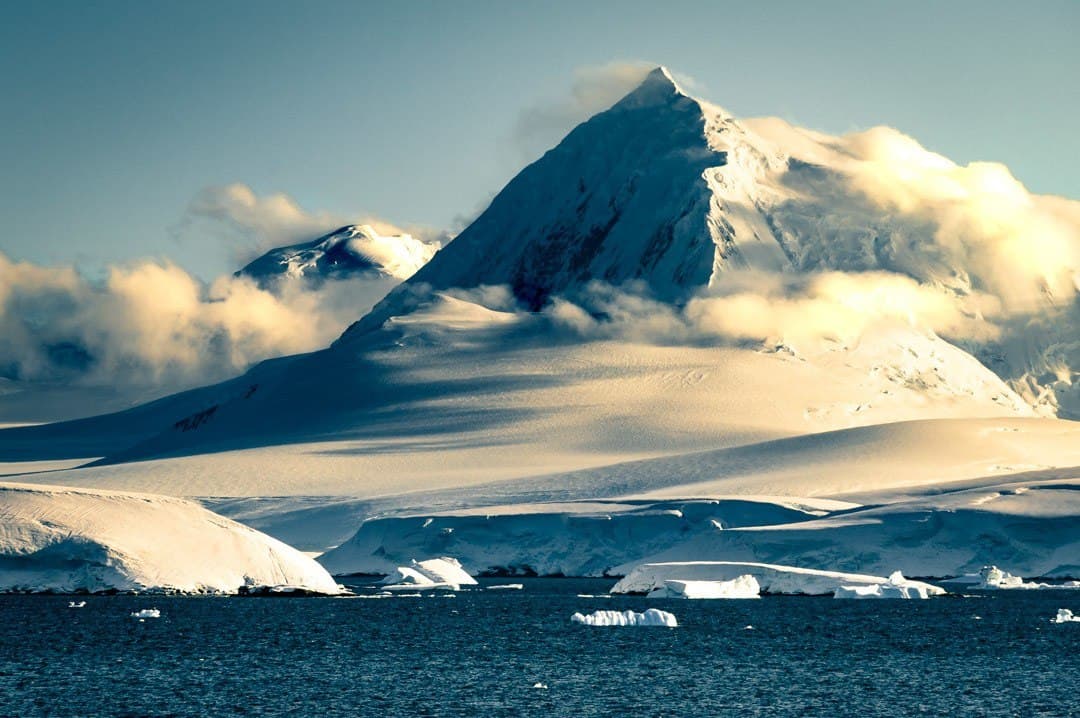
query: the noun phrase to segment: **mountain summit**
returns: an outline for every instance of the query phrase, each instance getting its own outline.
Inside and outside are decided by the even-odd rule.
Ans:
[[[487,210],[407,283],[408,287],[390,295],[362,325],[371,326],[396,313],[411,287],[426,286],[438,289],[507,284],[521,304],[537,310],[553,295],[567,292],[594,279],[616,284],[640,279],[662,300],[676,302],[707,285],[727,265],[783,268],[789,260],[756,208],[755,175],[785,161],[725,111],[686,95],[663,67],[651,71],[638,87],[609,109],[575,128],[560,144],[520,172],[494,199]]]
[[[887,126],[839,137],[798,128],[776,118],[739,120],[723,109],[685,94],[665,68],[658,67],[616,104],[573,129],[556,147],[522,170],[457,238],[345,333],[344,339],[379,327],[391,316],[407,313],[427,291],[505,285],[524,308],[539,310],[555,296],[575,296],[595,281],[644,288],[653,298],[677,308],[703,294],[723,293],[740,272],[753,271],[775,286],[804,286],[825,272],[844,273],[854,295],[840,300],[841,311],[864,311],[868,301],[912,308],[933,305],[953,319],[929,322],[982,360],[1034,405],[1050,413],[1080,416],[1080,344],[1077,340],[1076,298],[1080,265],[1080,206],[1065,199],[1032,195],[1001,165],[981,162],[962,167],[921,147],[916,141]],[[920,296],[895,297],[895,286]]]

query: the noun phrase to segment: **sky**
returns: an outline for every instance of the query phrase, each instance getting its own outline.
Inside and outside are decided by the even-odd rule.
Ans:
[[[295,211],[326,225],[340,218],[375,218],[421,232],[461,228],[519,170],[594,109],[591,99],[572,94],[595,68],[637,62],[664,64],[687,80],[692,92],[741,116],[774,115],[833,134],[889,124],[957,162],[1003,161],[1031,191],[1080,198],[1080,134],[1074,130],[1080,111],[1080,2],[664,2],[248,2],[51,2],[6,4],[0,37],[0,254],[41,264],[72,264],[88,275],[133,259],[167,257],[206,281],[236,268],[257,242],[206,212],[207,193],[229,185],[250,188],[250,212]]]

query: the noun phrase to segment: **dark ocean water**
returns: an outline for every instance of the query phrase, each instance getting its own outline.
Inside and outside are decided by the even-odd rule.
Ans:
[[[918,601],[838,601],[828,598],[771,597],[755,601],[648,601],[640,597],[578,598],[576,593],[601,594],[612,585],[610,580],[532,579],[522,591],[460,592],[454,598],[318,599],[135,597],[88,597],[85,609],[68,609],[68,596],[0,596],[0,714],[21,716],[172,715],[375,716],[592,716],[825,715],[1080,716],[1080,623],[1055,625],[1048,621],[1063,606],[1080,613],[1080,592],[1002,592],[977,598]],[[589,628],[570,624],[570,614],[606,608],[643,610],[654,606],[676,613],[680,628]],[[141,622],[128,614],[150,606],[160,608],[163,617]]]

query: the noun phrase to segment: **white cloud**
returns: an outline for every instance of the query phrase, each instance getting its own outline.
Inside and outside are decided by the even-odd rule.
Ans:
[[[1033,195],[1001,163],[975,162],[963,167],[925,149],[914,140],[891,128],[880,127],[842,138],[855,160],[847,165],[862,191],[883,207],[899,213],[924,217],[936,226],[934,241],[962,260],[1009,308],[1026,311],[1037,307],[1046,296],[1070,302],[1080,280],[1080,203],[1058,198]]]
[[[824,272],[801,275],[785,275],[751,272],[730,272],[708,290],[700,293],[680,308],[652,299],[643,284],[618,287],[594,281],[572,298],[556,298],[545,311],[555,324],[582,336],[612,338],[657,343],[738,342],[803,344],[825,340],[851,345],[867,332],[885,325],[902,324],[922,332],[984,340],[997,337],[998,327],[986,319],[995,315],[999,306],[993,298],[979,295],[962,298],[901,275],[883,272],[848,273]]]
[[[13,262],[0,253],[0,336],[0,376],[31,382],[67,381],[118,386],[158,386],[171,389],[209,383],[237,374],[255,362],[274,356],[314,350],[327,345],[397,282],[389,280],[327,282],[316,290],[298,282],[281,284],[275,293],[258,288],[250,279],[221,276],[208,287],[172,263],[147,261],[111,267],[102,282],[90,282],[69,267],[54,268]]]

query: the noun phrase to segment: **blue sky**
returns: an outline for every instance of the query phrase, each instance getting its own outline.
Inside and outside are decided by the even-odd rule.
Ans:
[[[89,273],[117,260],[168,256],[205,279],[236,267],[238,247],[203,224],[184,223],[190,201],[205,187],[242,182],[259,194],[285,192],[304,208],[342,216],[374,215],[398,224],[446,227],[473,213],[546,142],[562,134],[560,107],[581,67],[636,60],[662,63],[697,80],[696,93],[742,116],[775,115],[832,133],[889,123],[956,161],[1001,160],[1033,191],[1080,198],[1080,140],[1074,124],[1080,113],[1080,3],[672,2],[644,2],[455,3],[265,2],[67,2],[7,3],[0,29],[0,253],[40,263],[75,263]]]

